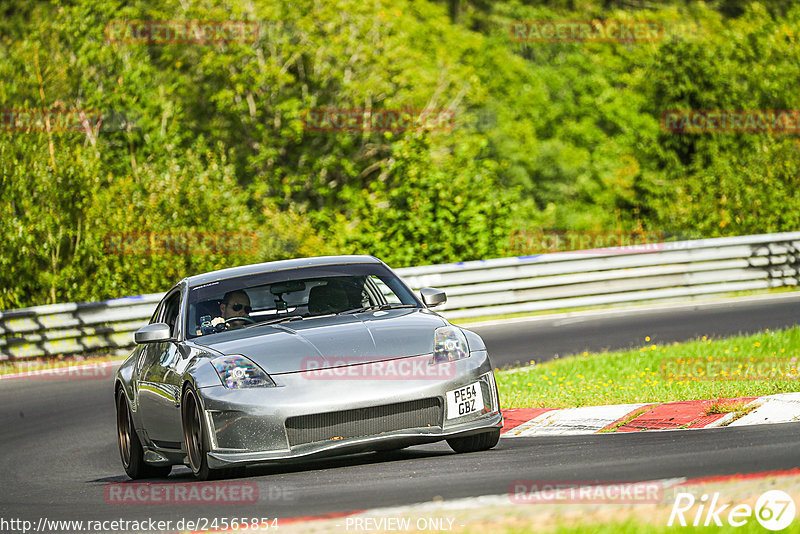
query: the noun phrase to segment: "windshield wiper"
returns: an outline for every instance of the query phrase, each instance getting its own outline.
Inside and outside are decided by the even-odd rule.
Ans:
[[[338,315],[360,313],[370,311],[378,311],[391,309],[410,308],[415,308],[418,306],[411,304],[382,304],[380,305],[374,305],[346,310],[338,313]]]
[[[242,329],[249,328],[257,326],[263,326],[267,325],[276,324],[287,321],[301,320],[305,318],[300,315],[289,315],[291,316],[286,316],[272,319],[267,321],[259,322],[249,325],[243,327]]]

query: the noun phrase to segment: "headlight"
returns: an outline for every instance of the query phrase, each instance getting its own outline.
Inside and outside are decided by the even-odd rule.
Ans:
[[[242,356],[234,355],[217,357],[211,361],[226,388],[235,389],[257,387],[274,387],[275,383],[267,374],[250,360]]]
[[[434,338],[434,344],[433,363],[438,363],[458,360],[469,357],[469,351],[465,335],[460,329],[452,326],[446,326],[435,329]]]

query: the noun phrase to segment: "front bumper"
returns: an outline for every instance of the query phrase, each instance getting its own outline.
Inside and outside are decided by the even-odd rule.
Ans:
[[[347,376],[313,381],[299,372],[272,376],[278,387],[232,390],[220,385],[198,389],[204,409],[209,451],[207,457],[210,468],[298,460],[376,450],[399,448],[478,433],[503,427],[493,372],[486,351],[475,351],[462,360],[437,365],[447,366],[445,376],[434,379],[353,379]],[[446,392],[479,381],[484,403],[484,410],[461,417],[448,417]],[[315,421],[312,428],[296,429],[299,424],[310,425]]]

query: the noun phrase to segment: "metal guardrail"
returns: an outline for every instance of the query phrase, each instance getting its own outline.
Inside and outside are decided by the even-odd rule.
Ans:
[[[398,270],[405,281],[415,288],[427,286],[440,287],[446,290],[449,301],[439,309],[450,319],[632,302],[684,298],[711,294],[797,285],[800,266],[800,232],[785,233],[661,243],[608,249],[599,249],[419,267]]]
[[[0,312],[0,360],[19,359],[48,355],[96,352],[107,349],[125,348],[133,345],[133,332],[147,323],[164,294],[150,294],[98,302],[55,304]]]
[[[712,294],[798,285],[800,264],[800,232],[785,233],[662,243],[605,249],[587,250],[397,269],[397,273],[415,290],[428,286],[444,288],[448,295],[448,302],[437,310],[450,319],[635,302],[683,299]],[[50,305],[0,312],[0,360],[21,359],[46,355],[93,352],[131,347],[133,332],[148,321],[163,294],[151,294],[92,303]]]

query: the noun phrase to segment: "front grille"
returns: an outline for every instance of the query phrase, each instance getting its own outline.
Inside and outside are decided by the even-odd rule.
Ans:
[[[441,426],[442,412],[441,401],[437,398],[429,398],[414,401],[371,407],[293,417],[286,419],[286,428],[290,446],[323,441],[380,435],[382,433],[405,429]]]

